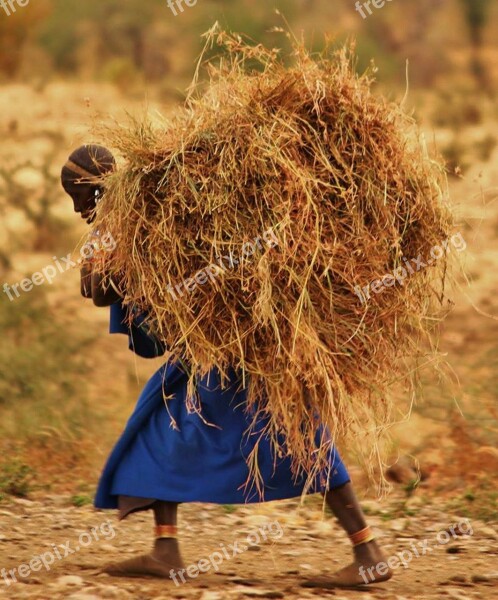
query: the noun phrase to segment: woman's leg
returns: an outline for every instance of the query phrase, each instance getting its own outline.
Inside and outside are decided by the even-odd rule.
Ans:
[[[387,566],[381,565],[377,571],[377,565],[385,562],[386,558],[370,531],[352,485],[348,482],[330,490],[325,495],[326,502],[353,543],[354,562],[331,576],[311,579],[303,584],[307,587],[347,587],[376,582],[386,581],[392,577],[392,570]]]
[[[173,568],[183,568],[183,562],[181,557],[177,535],[177,514],[178,504],[169,502],[160,501],[156,501],[153,507],[156,529],[156,536],[154,548],[152,554],[153,557],[165,564],[173,564],[177,566]]]
[[[103,570],[110,575],[126,577],[141,576],[151,576],[165,578],[173,578],[176,572],[185,568],[182,560],[177,537],[177,514],[178,504],[156,500],[150,507],[154,511],[155,523],[155,542],[153,550],[150,554],[138,556],[122,562],[110,565]]]

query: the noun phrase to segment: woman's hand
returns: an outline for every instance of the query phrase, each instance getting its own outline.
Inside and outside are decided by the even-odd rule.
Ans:
[[[89,261],[83,264],[80,271],[81,275],[81,293],[84,298],[91,298],[96,306],[101,307],[109,306],[121,300],[121,296],[118,292],[119,287],[116,278],[108,274],[103,274],[93,269],[93,263]]]
[[[92,262],[84,262],[81,266],[80,272],[81,278],[80,287],[81,291],[81,295],[85,298],[92,298],[91,284],[92,270]]]
[[[109,306],[121,300],[122,296],[118,293],[119,283],[114,276],[108,273],[103,273],[96,271],[92,271],[91,276],[91,297],[95,305],[99,307],[104,307]]]

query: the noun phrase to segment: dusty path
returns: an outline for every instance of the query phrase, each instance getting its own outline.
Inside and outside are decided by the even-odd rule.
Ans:
[[[186,505],[181,508],[180,519],[181,543],[186,564],[193,564],[204,558],[209,561],[215,552],[225,549],[229,558],[221,559],[218,573],[214,572],[211,562],[209,573],[183,584],[145,579],[116,579],[99,573],[99,568],[107,561],[123,559],[148,550],[151,540],[151,519],[149,515],[136,515],[119,524],[114,513],[97,512],[90,506],[79,508],[71,507],[66,496],[52,496],[33,501],[15,500],[4,502],[0,508],[0,536],[1,568],[14,569],[47,552],[59,552],[61,559],[54,558],[48,572],[44,567],[24,579],[16,572],[19,583],[6,583],[6,577],[0,579],[0,598],[95,600],[99,598],[146,599],[238,600],[254,598],[283,598],[296,599],[333,597],[339,599],[368,597],[398,600],[455,598],[498,598],[498,527],[475,520],[469,522],[471,535],[450,540],[447,544],[439,544],[436,538],[447,539],[439,532],[464,518],[414,497],[409,502],[411,515],[388,519],[401,498],[395,492],[386,503],[366,502],[369,519],[382,541],[386,554],[393,555],[403,551],[408,566],[397,568],[392,582],[361,591],[345,590],[306,590],[299,585],[303,579],[314,574],[334,571],[349,560],[349,545],[333,518],[323,517],[318,497],[308,498],[303,508],[295,500],[246,507],[226,507],[210,505]],[[238,542],[239,551],[248,541],[255,543],[258,533],[261,543],[233,557],[233,543]],[[419,548],[420,557],[408,554],[412,548]],[[266,527],[266,543],[263,539],[262,527]],[[45,562],[52,560],[46,554]]]

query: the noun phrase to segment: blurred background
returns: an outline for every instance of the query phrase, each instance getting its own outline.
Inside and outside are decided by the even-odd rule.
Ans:
[[[492,476],[498,471],[498,280],[498,102],[498,3],[488,0],[392,0],[363,19],[353,0],[281,0],[200,0],[175,16],[165,0],[36,0],[8,15],[0,9],[0,285],[14,283],[75,250],[85,230],[59,184],[59,171],[70,151],[82,143],[95,141],[94,126],[150,110],[169,112],[183,100],[202,46],[201,34],[215,23],[272,46],[285,45],[285,38],[269,31],[284,22],[273,10],[278,7],[297,36],[302,34],[309,45],[319,51],[326,34],[338,43],[355,39],[360,72],[375,62],[378,91],[397,101],[408,95],[406,104],[420,122],[428,140],[446,159],[452,201],[467,248],[462,258],[469,279],[453,292],[455,307],[442,329],[440,351],[445,355],[451,377],[439,380],[424,374],[412,418],[393,431],[391,459],[402,458],[388,476],[410,496],[417,486],[414,462],[419,464],[423,478],[418,495],[446,495],[460,512],[486,519],[498,517],[498,492]],[[79,272],[73,269],[11,301],[5,293],[0,294],[0,495],[27,497],[50,493],[67,493],[77,505],[90,502],[102,464],[132,409],[142,386],[159,362],[134,359],[121,336],[107,336],[108,309],[99,309],[79,296]],[[372,493],[353,457],[348,458],[365,493]]]

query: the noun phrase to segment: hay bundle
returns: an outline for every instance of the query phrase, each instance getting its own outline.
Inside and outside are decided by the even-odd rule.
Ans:
[[[430,159],[417,137],[413,123],[396,105],[372,95],[370,74],[355,75],[347,49],[313,58],[296,42],[293,67],[285,67],[276,52],[244,44],[239,37],[212,31],[209,37],[225,47],[224,58],[209,63],[209,87],[203,94],[195,87],[180,114],[160,127],[142,123],[113,130],[111,143],[124,157],[124,166],[106,180],[107,189],[96,223],[101,230],[110,231],[119,245],[104,266],[121,275],[127,301],[149,312],[151,325],[176,357],[190,366],[192,406],[195,410],[195,379],[215,366],[224,374],[230,366],[240,370],[248,387],[248,405],[271,417],[267,432],[281,452],[293,455],[295,472],[312,472],[325,464],[329,440],[324,439],[317,452],[313,452],[317,425],[328,424],[334,439],[357,439],[389,422],[391,409],[386,392],[390,383],[404,373],[406,357],[415,354],[420,335],[425,336],[443,278],[445,259],[394,280],[409,259],[428,256],[430,249],[448,237],[451,220],[444,203],[444,168]],[[381,290],[360,294],[358,290],[389,274]],[[257,457],[252,456],[251,471],[257,475]]]

